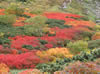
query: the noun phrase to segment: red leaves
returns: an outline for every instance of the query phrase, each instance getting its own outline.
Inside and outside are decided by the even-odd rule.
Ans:
[[[44,17],[45,16],[50,19],[52,19],[65,20],[66,21],[65,24],[75,26],[83,25],[84,27],[84,25],[87,26],[92,27],[96,25],[96,24],[91,21],[86,21],[73,19],[76,18],[79,18],[83,16],[81,16],[76,14],[66,13],[62,13],[54,12],[56,13],[52,12],[47,12],[49,13],[44,13]],[[74,18],[70,18],[73,17],[74,17]],[[66,17],[67,17],[67,18],[66,19]]]
[[[41,46],[41,44],[38,39],[39,37],[41,40],[45,40],[49,43],[45,45],[42,45],[43,46],[47,48],[51,48],[56,45],[58,44],[56,43],[60,40],[64,40],[63,41],[67,39],[68,40],[72,40],[79,31],[80,33],[80,29],[87,30],[88,30],[88,29],[82,26],[83,27],[80,26],[78,27],[67,28],[61,29],[57,27],[53,28],[51,28],[51,30],[56,32],[56,35],[54,36],[50,36],[46,35],[42,37],[27,36],[18,36],[14,37],[10,38],[12,37],[8,38],[12,40],[11,43],[11,48],[15,48],[21,50],[23,45],[32,45],[34,47],[40,47],[41,49],[40,45]]]
[[[0,56],[0,62],[7,64],[10,68],[16,68],[20,69],[25,68],[34,68],[36,64],[37,65],[39,63],[41,63],[41,61],[35,54],[35,52],[26,52],[28,53],[18,54],[17,55],[9,54],[6,55],[2,54]]]
[[[0,50],[4,49],[3,48],[2,44],[1,46],[0,44]]]
[[[74,17],[78,18],[82,17],[79,15],[67,13],[63,13],[59,12],[61,13],[55,12],[47,12],[43,14],[48,17],[50,19],[57,19],[61,20],[66,19],[66,16],[70,18],[70,17]]]
[[[45,16],[50,19],[56,19],[61,20],[65,20],[67,22],[74,21],[76,20],[69,17],[81,18],[80,17],[82,16],[79,15],[67,13],[63,13],[53,12],[47,12],[49,13],[44,13],[44,17]],[[66,18],[67,15],[68,18]]]
[[[78,18],[82,17],[82,16],[75,14],[68,13],[54,12],[46,12],[43,14],[42,15],[47,17],[48,19],[52,19],[65,20],[65,24],[72,25],[73,26],[84,25],[92,27],[95,25],[92,21],[88,21],[78,20],[74,19],[74,18]],[[23,23],[23,21],[27,18],[21,17],[20,17],[15,21],[17,22],[12,25],[17,26],[23,26],[27,23]],[[30,13],[24,12],[24,16],[25,15],[32,17],[37,16],[36,14],[32,14]],[[4,9],[0,9],[0,15],[5,15],[4,12],[5,10]],[[66,19],[66,17],[67,17],[67,18]],[[73,18],[72,18],[72,17],[73,17]]]
[[[45,44],[45,47],[49,49],[49,48],[53,48],[53,45],[51,44]]]
[[[0,15],[5,15],[4,11],[6,11],[4,9],[0,9]]]
[[[48,17],[46,18],[52,19],[65,20],[67,22],[64,24],[68,24],[69,22],[76,21],[76,20],[70,17],[78,18],[82,17],[82,16],[74,14],[67,13],[63,13],[53,12],[46,12],[43,14],[41,15]],[[19,18],[17,19],[15,24],[12,25],[17,26],[24,26],[26,24],[21,21],[23,21],[22,17],[21,19]],[[25,12],[24,13],[24,14],[29,16],[32,17],[37,16],[37,15]],[[67,15],[68,18],[66,18]],[[24,19],[25,21],[25,18]]]
[[[18,17],[20,18],[17,18],[16,22],[12,25],[15,26],[24,26],[26,24],[22,22],[26,20],[26,18],[22,17]]]
[[[11,46],[12,48],[21,49],[23,45],[33,45],[31,46],[35,47],[39,45],[39,42],[36,37],[32,36],[33,37],[29,36],[15,36],[17,37],[10,38],[8,39],[12,39],[12,43],[11,41],[12,45]]]
[[[25,12],[24,13],[24,14],[30,16],[31,17],[35,17],[36,15],[37,14],[33,14]]]

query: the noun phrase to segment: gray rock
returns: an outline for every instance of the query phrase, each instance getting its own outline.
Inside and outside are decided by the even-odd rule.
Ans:
[[[100,23],[100,20],[96,20],[96,23]]]

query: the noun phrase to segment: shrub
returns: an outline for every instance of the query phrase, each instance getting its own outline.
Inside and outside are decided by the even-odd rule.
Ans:
[[[86,41],[91,40],[93,33],[91,32],[89,32],[85,30],[86,31],[81,30],[80,31],[76,33],[76,34],[73,38],[73,40],[82,40]],[[85,28],[84,27],[84,29],[85,29]]]
[[[63,71],[61,68],[61,70],[59,69],[60,70],[55,70],[55,72],[54,71],[49,73],[51,73],[53,74],[53,73],[54,72],[54,74],[62,74],[73,73],[82,73],[80,74],[89,73],[89,74],[94,73],[95,74],[100,72],[100,69],[97,67],[100,67],[100,65],[96,64],[98,63],[92,62],[83,62],[75,61],[77,62],[73,62],[68,65],[69,66],[64,67]],[[45,67],[47,66],[45,65],[44,65]],[[56,65],[56,64],[55,63],[55,65]],[[54,66],[53,65],[53,67],[54,67]],[[59,67],[60,67],[60,66],[59,65]],[[56,68],[56,67],[55,66],[55,68]],[[49,71],[50,71],[50,70],[49,69]]]
[[[98,59],[96,59],[95,62],[96,64],[100,65],[100,58]]]
[[[89,18],[85,16],[79,18],[75,17],[69,17],[77,20],[80,20],[89,21]],[[68,18],[67,16],[66,18]]]
[[[77,54],[81,52],[82,51],[87,51],[88,47],[88,43],[85,41],[80,40],[78,41],[77,41],[73,43],[74,42],[70,42],[67,44],[67,48],[68,46],[70,48],[70,52],[74,54]]]
[[[43,74],[40,70],[36,69],[29,69],[31,70],[26,70],[19,73],[20,74],[25,74],[25,73],[29,74],[33,73],[34,74]]]
[[[81,31],[81,33],[80,33],[83,37],[87,37],[91,38],[92,34],[91,32],[85,31]]]
[[[42,36],[43,34],[43,29],[46,25],[45,26],[46,18],[47,17],[41,16],[35,16],[37,17],[27,19],[25,22],[26,22],[30,25],[26,25],[24,26],[25,32],[26,34],[31,35],[38,36]]]
[[[93,61],[95,59],[93,55],[87,52],[82,52],[78,55],[73,56],[72,60],[75,61],[80,61],[84,62],[89,61]]]
[[[11,49],[7,47],[2,46],[4,47],[1,49],[0,50],[0,54],[12,54],[12,49]]]
[[[43,28],[43,32],[46,34],[48,34],[50,30],[50,27],[49,29],[48,24],[45,24],[47,25]]]
[[[80,17],[80,19],[87,21],[89,21],[89,18],[85,16],[84,17]]]
[[[96,32],[92,37],[92,40],[100,39],[100,32]]]
[[[16,4],[13,3],[5,10],[6,14],[12,14],[19,15],[23,15],[24,11],[22,8],[21,8]]]
[[[3,38],[4,37],[4,33],[2,32],[0,32],[0,38]]]
[[[0,38],[0,44],[3,44],[1,45],[6,44],[11,44],[10,41],[12,41],[7,38]]]
[[[34,17],[33,17],[26,20],[25,22],[31,24],[37,24],[41,26],[42,25],[44,25],[47,19],[45,16],[39,15]]]
[[[98,40],[93,40],[88,42],[88,48],[92,49],[95,48],[99,48],[100,46],[100,39],[96,39]]]
[[[83,61],[81,62],[85,61],[83,62],[89,61],[93,61],[98,58],[100,57],[100,49],[98,48],[99,49],[95,49],[91,51],[87,52],[81,52],[80,54],[73,56],[72,60],[75,61]]]
[[[60,59],[59,63],[55,62],[46,64],[39,64],[35,67],[38,69],[44,72],[49,72],[47,73],[54,74],[52,73],[59,70],[63,70],[65,62],[61,60]]]
[[[49,30],[48,32],[48,36],[56,36],[56,31]]]
[[[16,17],[13,15],[0,15],[0,25],[5,26],[3,25],[10,26],[15,22],[16,22]]]
[[[46,24],[54,23],[63,24],[66,22],[64,20],[60,20],[52,19],[48,19],[46,22]]]
[[[2,63],[0,63],[0,74],[4,74],[2,73],[7,74],[9,72],[9,68],[6,64]]]
[[[34,25],[25,25],[24,28],[25,35],[34,36],[43,36],[43,32],[42,28],[38,25],[32,24]]]
[[[33,10],[29,13],[36,14],[42,14],[44,11],[45,10],[41,8],[37,8]]]
[[[9,27],[0,25],[0,31],[1,35],[0,38],[6,37],[4,38],[13,37],[14,37],[18,35],[25,35],[24,29],[23,25],[22,27],[12,27],[14,26]]]
[[[90,52],[82,52],[79,54],[72,57],[74,58],[70,58],[58,59],[54,62],[50,63],[40,64],[37,65],[36,68],[43,71],[44,72],[48,72],[52,74],[53,74],[53,72],[57,71],[61,71],[60,73],[62,73],[62,71],[61,70],[63,70],[67,65],[68,67],[67,66],[67,71],[70,71],[70,69],[73,70],[75,69],[76,71],[80,70],[76,68],[80,67],[78,68],[82,67],[83,69],[84,70],[86,70],[87,66],[89,70],[91,70],[89,69],[93,67],[92,71],[94,68],[94,70],[98,69],[96,68],[99,63],[98,64],[99,61],[100,60],[96,61],[97,65],[96,66],[94,62],[94,64],[90,62],[88,63],[83,64],[85,63],[81,63],[83,65],[83,66],[80,65],[79,66],[80,62],[76,62],[77,61],[86,62],[90,61],[94,61],[96,59],[100,57],[100,49],[95,49],[97,50],[94,50]],[[66,70],[65,70],[63,71],[65,74]],[[72,65],[73,65],[75,66],[73,67]],[[86,66],[84,67],[83,67],[84,65]],[[71,64],[69,63],[73,63]],[[69,64],[70,66],[68,66]],[[71,68],[69,67],[71,66]],[[75,62],[75,65],[74,64]]]
[[[81,38],[84,40],[91,40],[93,33],[91,32],[85,31],[81,31],[79,35],[83,37]]]
[[[53,27],[67,28],[72,27],[69,25],[64,25],[65,21],[63,20],[50,19],[49,18],[46,22],[46,24],[50,24],[47,26],[52,28]]]
[[[32,45],[23,45],[22,48],[25,48],[30,50],[34,49]]]
[[[100,72],[100,67],[99,69],[100,65],[95,64],[97,63],[89,62],[85,63],[79,62],[74,62],[76,63],[72,63],[64,69],[66,70],[64,71],[71,73],[78,73],[83,74],[87,73],[88,74],[93,74],[91,73],[95,74]]]
[[[5,27],[5,37],[14,37],[18,35],[25,35],[24,28],[25,27],[9,27],[7,30]]]
[[[16,69],[14,68],[19,69],[24,69],[33,68],[38,64],[42,63],[42,60],[41,60],[35,55],[36,51],[32,51],[34,52],[30,52],[19,54],[13,55],[15,54],[8,54],[4,55],[6,54],[1,54],[0,57],[1,55],[0,60],[0,62],[3,63],[7,64],[8,66],[9,67],[13,69]],[[17,61],[14,61],[15,60]],[[1,68],[0,67],[0,69],[1,69]]]
[[[18,36],[14,37],[10,37],[8,38],[12,40],[11,43],[11,47],[14,48],[21,50],[19,49],[21,49],[23,45],[31,45],[32,47],[36,47],[40,45],[38,39],[37,41],[37,37],[31,36]],[[20,43],[19,44],[19,42],[20,42]]]
[[[20,17],[31,18],[31,16],[24,14],[22,15],[20,15]]]
[[[38,39],[42,45],[44,45],[48,43],[46,40],[44,40]]]
[[[64,57],[69,58],[67,57],[71,58],[73,55],[69,53],[68,49],[66,48],[52,48],[46,51],[38,51],[37,54],[41,59],[45,59],[46,60],[47,58],[47,62],[48,61],[51,62],[49,61],[54,61],[58,58],[66,58]]]
[[[94,60],[95,59],[100,57],[100,48],[92,50],[91,54],[94,56]]]
[[[100,31],[100,25],[95,25],[94,28],[95,31]]]

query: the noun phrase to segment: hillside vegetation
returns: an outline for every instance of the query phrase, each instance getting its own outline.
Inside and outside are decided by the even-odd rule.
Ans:
[[[74,73],[79,74],[86,74],[84,73],[91,74],[96,74],[100,72],[100,25],[97,25],[96,20],[98,19],[95,12],[96,10],[95,6],[97,1],[99,2],[99,0],[43,0],[0,0],[0,74],[4,73],[5,74],[11,73],[12,74],[64,74],[68,73],[70,74]]]

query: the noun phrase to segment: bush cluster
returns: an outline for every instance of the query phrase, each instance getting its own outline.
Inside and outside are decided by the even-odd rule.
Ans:
[[[96,61],[94,60],[100,57],[100,49],[97,49],[90,52],[91,53],[85,52],[81,52],[80,54],[73,56],[72,60],[71,58],[64,58],[63,60],[59,60],[59,59],[55,61],[57,62],[47,63],[43,64],[39,64],[35,67],[38,69],[39,69],[44,72],[48,72],[52,73],[56,71],[60,71],[64,69],[65,67],[69,65],[69,63],[71,63],[77,61],[85,62],[90,61]]]
[[[68,28],[72,26],[66,25],[65,26],[65,21],[63,20],[52,19],[48,19],[46,22],[46,24],[50,24],[49,25],[48,27],[52,27],[50,28],[55,27],[64,28]]]
[[[4,26],[12,26],[12,24],[16,22],[16,16],[12,15],[0,15],[0,27],[1,25]]]

